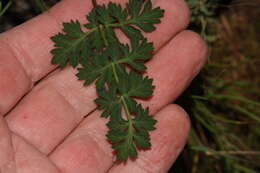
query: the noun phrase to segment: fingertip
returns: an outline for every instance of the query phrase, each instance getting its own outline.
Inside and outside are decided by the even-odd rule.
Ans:
[[[157,125],[157,129],[151,134],[152,146],[152,150],[150,154],[150,152],[144,153],[145,157],[149,157],[150,162],[147,166],[147,169],[152,168],[149,172],[166,172],[170,168],[177,158],[183,149],[186,143],[187,139],[189,135],[190,127],[190,119],[188,115],[184,109],[178,105],[174,104],[169,104],[161,110],[155,115],[155,119],[158,121]]]
[[[208,55],[208,46],[205,40],[197,33],[193,31],[189,30],[184,30],[184,31],[180,33],[178,37],[180,42],[186,42],[184,46],[184,48],[194,51],[193,52],[189,54],[193,55],[197,55],[195,56],[191,56],[188,58],[193,58],[189,60],[192,61],[197,62],[197,65],[195,69],[194,67],[194,76],[197,74],[205,63],[207,59]],[[188,43],[187,44],[187,39],[190,42]]]
[[[171,125],[175,125],[177,121],[178,122],[178,126],[183,126],[184,134],[186,134],[189,132],[190,126],[190,120],[189,116],[184,109],[180,106],[176,104],[169,104],[156,114],[155,117],[158,121],[163,121],[161,122],[169,124],[170,129],[172,127],[174,127]]]
[[[159,138],[160,136],[164,136],[164,142],[168,142],[169,143],[169,147],[171,146],[175,147],[175,150],[173,150],[173,155],[167,155],[172,158],[167,160],[174,162],[183,148],[185,144],[189,134],[190,128],[190,119],[188,115],[184,109],[178,105],[174,104],[169,104],[156,114],[155,117],[156,118],[158,122],[157,126],[158,132],[154,131],[154,138],[153,136],[151,140]]]

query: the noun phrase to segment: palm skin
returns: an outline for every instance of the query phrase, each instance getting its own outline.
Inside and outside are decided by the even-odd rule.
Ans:
[[[155,57],[147,64],[148,68],[147,74],[154,79],[155,90],[152,99],[139,102],[150,107],[151,112],[158,121],[156,126],[157,130],[151,132],[151,138],[152,146],[150,150],[140,151],[138,158],[134,160],[128,160],[126,164],[119,164],[114,162],[115,157],[110,145],[106,140],[105,136],[107,129],[105,125],[107,120],[99,117],[100,112],[95,110],[96,106],[93,101],[96,96],[94,85],[83,87],[82,82],[77,80],[75,76],[76,71],[69,67],[62,70],[56,69],[56,66],[50,64],[51,56],[49,52],[54,46],[49,38],[61,30],[63,22],[76,19],[86,24],[85,15],[92,8],[91,1],[73,0],[64,0],[45,13],[11,30],[0,35],[0,119],[0,173],[62,173],[79,173],[94,172],[101,173],[105,172],[114,173],[126,172],[144,173],[149,172],[153,173],[166,172],[175,160],[185,144],[189,130],[189,119],[184,110],[178,106],[170,104],[172,100],[179,96],[198,72],[204,63],[207,53],[207,47],[200,37],[191,31],[184,30],[188,22],[189,14],[187,6],[183,0],[153,0],[154,5],[159,6],[165,10],[165,16],[155,32],[146,35],[150,41],[154,42],[155,50]],[[113,0],[124,4],[126,0]],[[99,0],[98,3],[106,3],[106,0]]]

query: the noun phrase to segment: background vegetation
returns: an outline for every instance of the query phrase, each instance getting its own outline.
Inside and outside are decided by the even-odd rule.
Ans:
[[[188,112],[190,116],[192,124],[192,128],[188,142],[184,150],[179,158],[169,172],[182,173],[256,173],[260,172],[260,86],[260,57],[260,21],[260,0],[186,0],[191,10],[191,18],[190,29],[200,33],[209,44],[210,52],[207,64],[197,78],[193,81],[191,85],[181,97],[176,102],[184,107]],[[0,2],[0,33],[27,20],[44,11],[57,2],[57,0],[14,0],[13,3],[7,0]]]
[[[183,95],[176,101],[181,105],[189,112],[192,122],[192,127],[189,140],[187,145],[181,156],[170,172],[185,173],[253,173],[260,172],[260,101],[260,82],[259,78],[260,52],[259,48],[260,38],[260,0],[235,0],[231,1],[209,0],[187,0],[190,6],[192,17],[190,28],[200,33],[209,44],[210,54],[206,66]]]

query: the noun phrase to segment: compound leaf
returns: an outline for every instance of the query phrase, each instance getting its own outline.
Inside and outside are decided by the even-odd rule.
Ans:
[[[136,157],[138,148],[146,148],[151,146],[149,131],[154,130],[156,121],[149,114],[148,108],[144,109],[141,105],[137,103],[136,98],[142,99],[151,97],[153,92],[154,87],[150,78],[142,75],[146,69],[145,62],[149,60],[153,55],[153,43],[148,42],[143,33],[150,32],[155,30],[155,24],[159,23],[164,11],[158,7],[153,9],[151,0],[129,0],[125,8],[118,4],[111,2],[106,5],[96,5],[89,13],[86,17],[88,21],[82,29],[81,25],[76,19],[63,24],[63,31],[51,37],[55,47],[51,52],[53,55],[52,64],[56,64],[62,68],[69,64],[78,70],[77,76],[79,80],[83,80],[85,85],[89,85],[95,82],[98,98],[94,99],[98,109],[102,110],[101,117],[108,118],[109,122],[107,124],[108,129],[107,137],[116,153],[117,160],[124,161],[131,157]],[[129,44],[122,44],[118,36],[114,29],[120,29],[129,39]]]
[[[128,22],[137,26],[141,29],[146,32],[151,32],[155,30],[155,28],[154,24],[160,23],[160,18],[163,17],[164,11],[158,7],[153,9],[152,6],[151,0],[144,1],[146,2],[143,6],[142,1],[130,0],[128,4],[127,2],[127,6],[130,12],[131,16],[132,17],[128,20],[131,22]]]
[[[71,20],[69,23],[65,23],[63,24],[64,30],[63,28],[64,33],[60,33],[52,37],[51,38],[54,43],[54,45],[56,48],[51,51],[52,55],[53,53],[52,64],[58,64],[61,68],[65,67],[68,63],[74,67],[76,67],[78,64],[82,54],[85,54],[82,52],[86,52],[82,48],[87,44],[85,40],[83,39],[85,36],[84,32],[81,30],[80,23],[76,21]]]

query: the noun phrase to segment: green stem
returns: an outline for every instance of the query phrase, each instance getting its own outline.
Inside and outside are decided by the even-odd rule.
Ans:
[[[112,63],[112,68],[116,82],[119,83],[119,79],[117,73],[116,72],[115,65],[116,64]]]
[[[97,4],[96,0],[92,0],[93,7],[95,8],[97,5]]]
[[[132,130],[132,126],[133,124],[131,114],[128,107],[124,97],[122,94],[120,97],[121,102],[122,100],[123,106],[127,115],[127,118],[129,121],[130,126],[129,129]],[[112,63],[113,74],[117,83],[118,85],[119,83],[119,79],[115,69],[115,65],[116,64]]]
[[[66,51],[64,51],[64,55],[65,54],[75,47],[82,41],[90,34],[96,30],[97,29],[93,29],[83,34],[82,37],[81,37],[78,39],[73,43],[72,44],[70,48],[66,49]]]
[[[105,25],[99,25],[99,27],[98,27],[101,34],[101,36],[103,40],[106,47],[108,47],[109,43],[108,45],[108,40],[106,38],[105,29],[104,31]]]
[[[223,99],[236,100],[246,103],[256,106],[260,106],[260,102],[254,101],[238,95],[227,95],[215,94],[211,94],[207,97],[210,98]]]
[[[107,27],[120,27],[124,25],[128,25],[132,23],[132,22],[133,21],[129,20],[123,23],[117,23],[102,25],[96,26],[98,27],[92,28],[92,29],[88,31],[73,44],[72,43],[72,47],[74,47],[88,36],[88,35],[97,30],[99,30],[100,33],[106,47],[109,45],[108,41],[106,37],[106,34],[104,30]],[[69,48],[68,51],[70,50]]]
[[[40,12],[43,12],[48,10],[48,7],[44,1],[45,0],[37,0],[35,1],[38,8]]]
[[[4,14],[11,5],[12,3],[12,1],[9,1],[7,5],[2,9],[2,2],[0,2],[0,17]]]
[[[124,96],[119,97],[121,98],[123,105],[127,115],[127,119],[128,119],[130,124],[132,124],[132,118],[129,110],[125,100]]]
[[[133,123],[131,115],[125,100],[124,96],[121,96],[121,101],[122,99],[123,106],[125,110],[127,117],[129,123],[128,134],[130,134],[130,138],[127,138],[130,140],[129,143],[132,143],[132,138],[134,129],[133,128]]]
[[[113,23],[105,25],[107,27],[121,27],[125,25],[128,25],[136,23],[134,21],[136,20],[132,19],[130,19],[126,21],[121,23]]]
[[[128,131],[129,136],[128,137],[128,143],[132,143],[133,135],[134,128],[133,127],[133,123],[132,119],[131,114],[128,107],[125,99],[123,95],[121,95],[120,98],[121,102],[123,105],[128,121],[129,122]],[[114,76],[117,83],[118,85],[119,83],[119,79],[115,69],[115,65],[116,64],[112,63],[112,67]]]
[[[131,114],[128,107],[124,97],[122,94],[120,97],[120,99],[122,102],[124,108],[127,115],[127,119],[129,120],[129,128],[132,132],[132,123],[133,125]],[[112,63],[113,74],[117,83],[118,85],[119,83],[119,79],[115,69],[115,65],[116,64]]]

